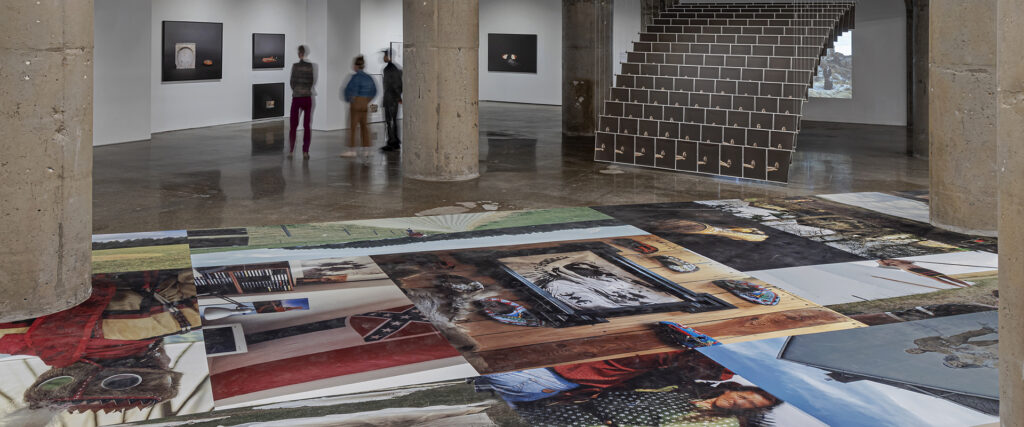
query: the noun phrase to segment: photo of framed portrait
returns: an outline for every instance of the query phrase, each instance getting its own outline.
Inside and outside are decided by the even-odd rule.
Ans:
[[[526,290],[566,315],[599,318],[648,312],[682,311],[695,312],[733,308],[730,304],[706,294],[697,294],[645,268],[622,256],[613,248],[604,244],[567,245],[564,252],[543,251],[535,254],[523,253],[500,257],[496,261],[500,269]]]

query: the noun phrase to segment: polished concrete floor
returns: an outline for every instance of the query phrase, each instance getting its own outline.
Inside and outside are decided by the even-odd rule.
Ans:
[[[482,102],[480,106],[480,179],[458,183],[432,183],[402,179],[400,153],[375,152],[369,163],[340,157],[346,131],[314,132],[310,159],[286,158],[287,122],[276,120],[169,132],[153,135],[153,140],[98,147],[94,151],[94,233],[103,233],[302,223],[500,209],[542,208],[816,194],[862,191],[915,190],[928,189],[928,161],[904,156],[907,137],[904,127],[835,124],[805,122],[788,185],[783,185],[619,166],[625,173],[614,175],[599,173],[609,165],[592,162],[592,140],[562,139],[559,107]],[[383,126],[374,125],[376,138],[383,139]]]

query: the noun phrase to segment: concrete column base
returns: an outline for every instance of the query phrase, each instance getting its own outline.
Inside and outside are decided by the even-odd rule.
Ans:
[[[479,96],[478,92],[479,20],[479,0],[405,0],[403,4],[404,36],[403,141],[403,173],[406,178],[429,181],[457,181],[479,177]]]
[[[996,13],[996,0],[929,0],[929,49],[928,138],[930,169],[931,222],[942,228],[967,231],[975,234],[994,235],[997,229],[996,120],[996,31],[994,24]]]
[[[93,0],[63,1],[6,1],[3,6],[4,24],[0,30],[0,94],[5,101],[0,108],[0,125],[6,132],[0,142],[0,299],[0,322],[33,318],[70,308],[84,301],[91,293],[92,168]]]

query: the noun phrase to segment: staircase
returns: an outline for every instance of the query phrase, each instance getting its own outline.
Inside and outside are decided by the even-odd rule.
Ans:
[[[679,3],[658,14],[633,45],[604,105],[595,142],[595,161],[787,183],[792,155],[795,150],[803,106],[821,58],[840,34],[854,28],[854,1],[833,2]]]

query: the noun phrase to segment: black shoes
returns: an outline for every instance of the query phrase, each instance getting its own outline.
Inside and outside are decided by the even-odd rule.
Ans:
[[[381,150],[387,152],[396,151],[400,151],[400,145],[396,144],[395,145],[389,144],[381,148]]]

